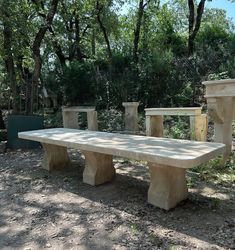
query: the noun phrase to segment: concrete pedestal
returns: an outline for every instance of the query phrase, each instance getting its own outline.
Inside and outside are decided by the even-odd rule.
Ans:
[[[62,169],[68,167],[70,164],[70,160],[67,151],[67,147],[43,143],[42,144],[44,151],[44,156],[43,160],[42,165],[43,168],[49,171],[56,169]]]
[[[205,96],[207,100],[208,110],[209,115],[213,119],[215,127],[215,141],[223,143],[227,146],[224,153],[224,161],[227,159],[231,152],[232,148],[232,123],[234,118],[235,106],[235,79],[228,79],[226,80],[208,81],[203,83],[206,87],[206,94]]]
[[[187,198],[188,192],[186,182],[186,178],[185,176],[186,170],[182,168],[178,168],[162,165],[151,163],[149,163],[150,177],[150,186],[148,192],[148,202],[153,205],[159,207],[163,209],[168,210],[174,207],[181,201]]]
[[[138,121],[138,110],[139,102],[123,102],[122,104],[125,108],[125,131],[134,134],[139,132]]]
[[[114,178],[115,174],[115,168],[114,168],[112,159],[113,159],[112,155],[108,155],[89,151],[82,151],[85,156],[85,168],[83,174],[83,182],[94,186],[97,185],[105,183],[110,181]]]

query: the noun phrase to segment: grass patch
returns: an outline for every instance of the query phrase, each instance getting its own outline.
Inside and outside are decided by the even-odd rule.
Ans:
[[[218,157],[212,160],[205,164],[203,164],[195,168],[191,169],[192,172],[198,173],[199,178],[203,180],[212,180],[216,183],[221,184],[235,184],[235,155],[233,152],[227,161],[226,164],[222,165],[222,158]]]

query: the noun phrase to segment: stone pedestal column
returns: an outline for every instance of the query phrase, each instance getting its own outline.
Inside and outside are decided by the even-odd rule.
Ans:
[[[66,128],[79,129],[78,120],[78,113],[73,111],[63,111],[63,124],[64,128]]]
[[[70,160],[67,152],[67,148],[66,147],[49,144],[43,143],[42,144],[44,151],[44,156],[43,160],[42,165],[43,168],[49,171],[56,169],[62,169],[70,165]]]
[[[174,207],[181,201],[187,198],[188,192],[186,181],[185,173],[186,173],[185,169],[162,165],[152,163],[148,163],[149,168],[150,172],[150,186],[148,192],[148,202],[153,205],[159,207],[163,209],[168,210]]]
[[[125,131],[128,132],[135,134],[136,133],[139,131],[138,122],[138,110],[139,102],[123,102],[122,104],[125,108]]]
[[[105,183],[110,181],[114,178],[115,174],[115,169],[113,165],[113,159],[112,155],[107,155],[105,154],[88,151],[82,151],[85,156],[85,168],[83,174],[83,182],[94,186],[97,185]]]
[[[206,94],[205,96],[207,100],[208,109],[208,113],[214,122],[215,130],[215,141],[223,143],[226,145],[226,149],[224,153],[224,160],[225,162],[231,152],[232,148],[232,123],[234,118],[235,106],[235,79],[228,79],[224,80],[219,80],[203,82],[206,87]]]
[[[190,116],[190,136],[191,140],[204,141],[208,140],[207,139],[208,127],[208,116],[205,114],[200,114],[202,115]]]
[[[163,116],[161,115],[158,115],[154,116],[146,116],[146,135],[148,136],[163,137],[163,133],[164,129],[163,124]]]
[[[97,116],[97,111],[89,111],[91,112],[87,112],[87,116],[88,130],[95,131],[99,130],[98,129]]]

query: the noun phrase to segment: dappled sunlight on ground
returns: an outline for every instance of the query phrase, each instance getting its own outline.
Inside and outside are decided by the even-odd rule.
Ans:
[[[189,199],[180,203],[176,208],[167,212],[157,208],[147,203],[147,194],[149,183],[149,177],[148,168],[144,162],[130,162],[124,159],[114,158],[117,175],[113,182],[95,187],[82,183],[82,174],[84,166],[84,160],[76,150],[71,150],[70,155],[73,163],[71,168],[64,171],[57,171],[50,173],[40,167],[42,156],[40,149],[33,151],[25,151],[9,152],[4,155],[0,155],[0,249],[9,248],[26,249],[24,248],[39,249],[45,248],[72,249],[168,249],[174,247],[178,249],[194,249],[198,248],[217,249],[225,249],[232,248],[235,219],[234,190],[224,186],[198,180],[189,189]]]

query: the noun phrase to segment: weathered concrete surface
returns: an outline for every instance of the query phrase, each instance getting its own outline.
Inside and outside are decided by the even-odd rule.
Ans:
[[[226,145],[226,149],[224,153],[224,160],[225,162],[231,152],[232,148],[232,123],[234,119],[235,109],[235,79],[228,79],[224,80],[208,81],[202,83],[206,86],[206,92],[205,96],[207,100],[208,110],[209,115],[213,120],[215,124],[215,141],[223,143]]]
[[[163,135],[163,118],[165,115],[174,116],[189,116],[190,118],[190,136],[191,140],[204,141],[206,141],[208,129],[208,122],[207,115],[205,114],[201,114],[201,107],[186,107],[184,108],[178,107],[176,108],[149,108],[145,109],[146,119],[146,134],[150,136],[162,137]]]
[[[19,133],[19,138],[34,140],[41,142],[45,150],[45,159],[44,168],[49,169],[60,166],[64,167],[68,162],[66,147],[71,148],[79,149],[84,152],[86,165],[83,175],[83,181],[91,185],[98,185],[112,180],[115,174],[115,170],[113,166],[112,159],[113,155],[132,159],[148,161],[150,169],[150,186],[148,194],[148,202],[163,209],[168,210],[187,197],[187,188],[185,178],[185,168],[189,168],[207,161],[223,152],[224,144],[191,141],[162,138],[117,134],[101,132],[83,131],[71,129],[60,128],[58,129],[51,129],[23,132]]]

